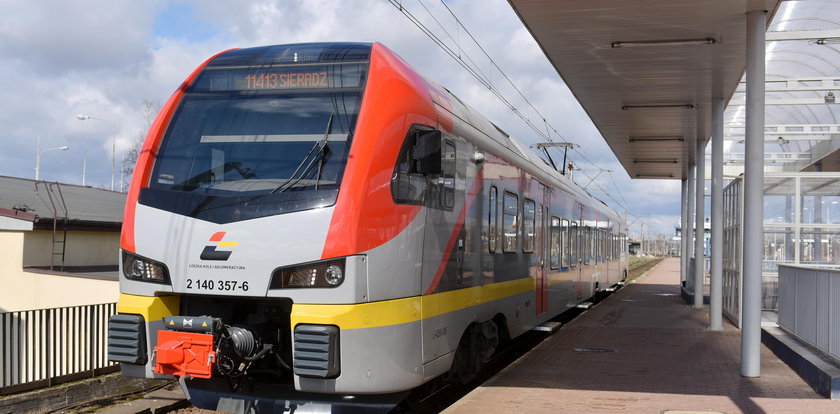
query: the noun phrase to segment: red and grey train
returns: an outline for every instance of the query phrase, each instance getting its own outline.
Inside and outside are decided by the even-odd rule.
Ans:
[[[310,401],[343,402],[399,393],[419,386],[448,372],[467,379],[491,356],[500,341],[520,335],[626,278],[626,224],[612,208],[597,200],[442,87],[425,78],[382,44],[312,43],[227,50],[211,58],[194,71],[162,108],[144,143],[129,190],[121,239],[119,313],[110,319],[109,360],[120,362],[124,375],[151,378],[178,378],[195,405],[210,408],[263,404],[267,397],[303,405]]]

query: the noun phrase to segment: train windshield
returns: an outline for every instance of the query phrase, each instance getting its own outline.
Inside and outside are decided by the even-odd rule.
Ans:
[[[158,151],[148,188],[141,191],[140,203],[215,222],[227,222],[331,205],[335,201],[351,144],[361,102],[367,66],[362,63],[340,63],[327,65],[277,65],[254,67],[226,67],[205,69],[185,95],[172,119]]]
[[[166,139],[160,150],[150,187],[185,192],[222,195],[274,193],[334,188],[339,183],[346,158],[350,136],[358,111],[360,97],[358,93],[332,93],[328,94],[296,94],[257,96],[192,96],[185,99]]]

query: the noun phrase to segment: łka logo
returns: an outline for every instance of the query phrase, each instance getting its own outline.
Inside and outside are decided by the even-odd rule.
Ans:
[[[200,260],[204,260],[227,261],[233,251],[227,250],[219,250],[219,248],[232,248],[237,246],[238,242],[232,241],[222,241],[227,232],[216,232],[209,240],[209,244],[205,246],[200,256]]]

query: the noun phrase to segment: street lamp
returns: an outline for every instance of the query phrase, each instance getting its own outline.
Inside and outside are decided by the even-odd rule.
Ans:
[[[114,192],[115,170],[115,155],[116,133],[117,130],[115,125],[110,121],[103,119],[82,114],[78,114],[77,117],[78,120],[96,120],[104,122],[108,124],[112,127],[113,131],[112,142],[112,168],[111,185],[110,190]]]
[[[37,182],[40,178],[40,159],[42,154],[51,151],[55,151],[60,150],[64,151],[69,150],[69,146],[65,146],[53,148],[42,150],[40,150],[40,135],[36,142],[36,151],[37,149],[35,172],[35,179]]]

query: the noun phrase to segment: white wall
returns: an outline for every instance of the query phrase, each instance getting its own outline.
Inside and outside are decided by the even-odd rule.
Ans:
[[[119,261],[119,232],[93,232],[71,231],[67,235],[64,266],[71,266],[117,265]],[[24,233],[23,267],[36,266],[49,266],[51,262],[52,240],[52,231],[37,230]],[[60,249],[60,243],[55,249]]]
[[[0,231],[0,294],[0,312],[83,305],[101,303],[116,302],[119,294],[118,281],[108,281],[69,276],[38,274],[23,271],[25,251],[25,246],[42,246],[43,241],[27,245],[26,240],[30,232],[18,231]],[[85,265],[92,264],[116,264],[115,258],[108,263],[85,263],[86,255],[80,254],[78,260]],[[110,248],[96,248],[97,252],[86,258],[92,260],[98,255],[105,256],[102,251],[108,251]],[[105,245],[104,240],[91,241],[96,246]],[[42,240],[44,236],[35,236],[34,240]],[[47,234],[48,249],[49,247],[49,232],[42,232]],[[78,248],[84,248],[84,244],[80,244]],[[118,247],[118,239],[114,245]]]

